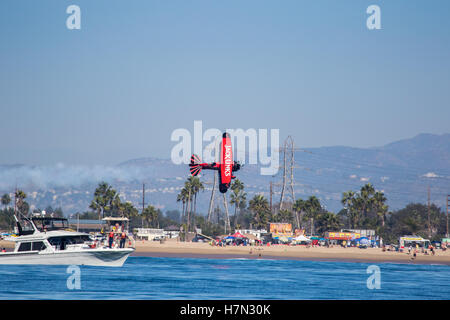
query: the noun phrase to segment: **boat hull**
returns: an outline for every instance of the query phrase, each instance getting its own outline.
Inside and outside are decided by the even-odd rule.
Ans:
[[[51,253],[43,252],[6,253],[0,254],[0,265],[70,265],[104,266],[121,267],[129,256],[135,249],[126,248],[124,249],[98,249],[70,251],[59,251]]]

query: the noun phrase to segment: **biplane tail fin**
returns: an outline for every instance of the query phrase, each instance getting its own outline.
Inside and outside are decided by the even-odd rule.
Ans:
[[[202,170],[202,166],[200,165],[201,161],[201,159],[195,154],[194,153],[191,157],[190,164],[189,163],[190,168],[190,172],[192,175],[193,176],[197,176]]]

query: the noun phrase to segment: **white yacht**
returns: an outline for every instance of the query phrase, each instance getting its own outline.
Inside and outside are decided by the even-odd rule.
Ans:
[[[78,232],[68,229],[68,224],[67,219],[41,216],[34,216],[30,219],[26,218],[21,219],[22,223],[15,216],[18,231],[18,235],[9,237],[6,240],[15,241],[15,247],[13,252],[8,252],[0,253],[0,264],[13,264],[68,265],[112,266],[122,266],[127,258],[135,249],[133,248],[110,248],[101,242],[94,241],[89,234]]]

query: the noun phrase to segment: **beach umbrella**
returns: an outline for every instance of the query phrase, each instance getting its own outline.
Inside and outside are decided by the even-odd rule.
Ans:
[[[312,241],[303,235],[301,235],[297,237],[292,240],[299,241],[305,241],[309,242]]]
[[[361,238],[359,242],[360,242],[360,244],[364,245],[368,245],[369,244],[369,240],[366,238]]]

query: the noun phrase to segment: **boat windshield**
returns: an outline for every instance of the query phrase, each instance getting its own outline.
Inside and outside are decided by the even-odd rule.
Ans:
[[[68,227],[68,221],[66,218],[62,218],[40,217],[33,217],[32,220],[38,230],[42,232],[47,231],[63,229],[67,229]]]

